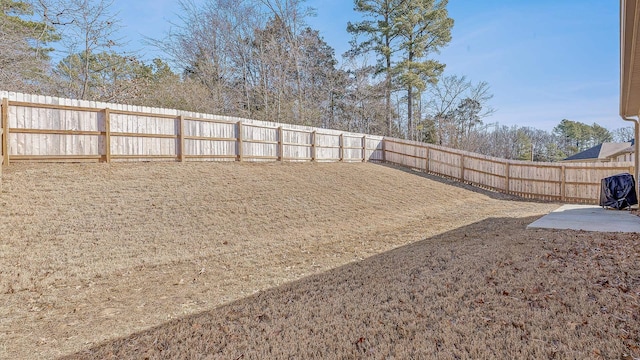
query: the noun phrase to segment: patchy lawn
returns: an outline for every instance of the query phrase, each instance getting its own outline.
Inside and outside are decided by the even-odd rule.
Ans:
[[[138,163],[134,164],[15,164],[4,169],[0,212],[0,358],[53,358],[74,353],[81,357],[183,358],[200,354],[213,358],[316,357],[431,357],[437,353],[443,358],[525,356],[590,357],[635,355],[638,330],[638,236],[524,230],[525,225],[558,205],[515,201],[507,196],[475,191],[430,177],[375,164]]]

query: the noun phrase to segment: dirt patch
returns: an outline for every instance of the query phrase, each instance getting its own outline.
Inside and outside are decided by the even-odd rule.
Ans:
[[[264,290],[350,263],[361,267],[365,258],[490,218],[521,218],[543,214],[558,206],[552,204],[519,202],[494,194],[474,192],[389,167],[370,164],[294,164],[148,163],[138,164],[14,164],[4,169],[0,210],[0,358],[54,358],[191,315],[206,312]],[[490,225],[480,237],[491,248],[502,231]],[[384,265],[387,272],[406,275],[401,269],[404,259]],[[349,304],[337,304],[347,309],[369,304],[363,293]],[[482,264],[486,261],[467,255],[467,261]],[[428,279],[431,285],[441,284],[435,277]],[[454,245],[460,239],[453,237],[446,241]],[[344,287],[362,287],[345,282]],[[430,251],[447,251],[436,246]],[[321,285],[315,293],[325,291]],[[375,339],[365,334],[362,339]]]

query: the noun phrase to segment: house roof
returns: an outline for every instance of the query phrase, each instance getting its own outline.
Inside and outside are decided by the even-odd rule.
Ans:
[[[599,157],[600,151],[602,147],[602,143],[593,147],[568,157],[563,160],[564,161],[588,160],[596,159]]]
[[[574,161],[587,160],[606,159],[615,154],[621,153],[633,144],[630,142],[619,143],[605,142],[566,158],[562,161]],[[633,147],[630,148],[633,150]]]

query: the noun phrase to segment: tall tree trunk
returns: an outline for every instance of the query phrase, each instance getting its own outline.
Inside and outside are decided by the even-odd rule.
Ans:
[[[391,58],[389,54],[386,59],[387,71],[386,77],[385,92],[385,119],[387,131],[387,135],[392,136],[391,108],[391,88],[392,84],[391,73]]]
[[[407,116],[407,136],[409,140],[414,140],[413,137],[413,118],[412,114],[413,108],[413,98],[412,85],[409,85],[407,89],[407,109],[408,113]]]
[[[90,54],[89,45],[90,47],[88,33],[85,33],[85,39],[84,62],[83,77],[82,90],[80,96],[80,100],[86,100],[87,93],[88,89],[89,80],[90,60],[89,58]]]
[[[407,87],[407,134],[409,140],[413,140],[413,104],[413,85],[410,81]],[[408,55],[408,71],[410,74],[415,54],[413,48],[413,34],[411,34],[409,38]]]
[[[391,110],[391,91],[392,83],[391,74],[392,68],[391,53],[389,50],[385,55],[386,60],[386,64],[385,105],[385,119],[387,131],[387,135],[392,136]],[[388,33],[385,36],[385,45],[387,49],[390,49],[391,43],[391,39]],[[390,11],[385,12],[385,23],[389,24],[390,18]],[[387,5],[387,10],[390,10],[388,6]]]
[[[246,105],[245,105],[247,109],[246,110],[249,117],[253,117],[253,113],[251,103],[250,95],[249,91],[248,68],[248,64],[247,60],[244,55],[240,55],[242,56],[243,66],[243,71],[242,69],[243,77],[243,82],[245,101]]]

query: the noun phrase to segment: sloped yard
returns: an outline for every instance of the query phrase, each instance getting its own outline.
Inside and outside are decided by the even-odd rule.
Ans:
[[[266,291],[213,310],[170,322],[161,326],[81,352],[70,359],[173,358],[199,358],[230,359],[279,359],[290,358],[311,359],[371,358],[378,359],[631,359],[640,357],[640,267],[638,263],[639,236],[607,234],[598,238],[584,232],[566,231],[523,231],[524,226],[534,218],[492,218],[402,247],[334,270]]]
[[[631,346],[638,331],[638,240],[636,236],[524,230],[526,223],[558,206],[553,204],[521,202],[495,194],[477,192],[406,171],[373,164],[142,163],[136,164],[15,164],[4,169],[0,211],[0,358],[52,358],[71,354],[99,358],[146,357],[185,358],[191,350],[213,358],[320,357],[403,356],[440,354],[444,358],[509,354],[552,354],[566,358],[577,354],[626,355],[636,350]]]

